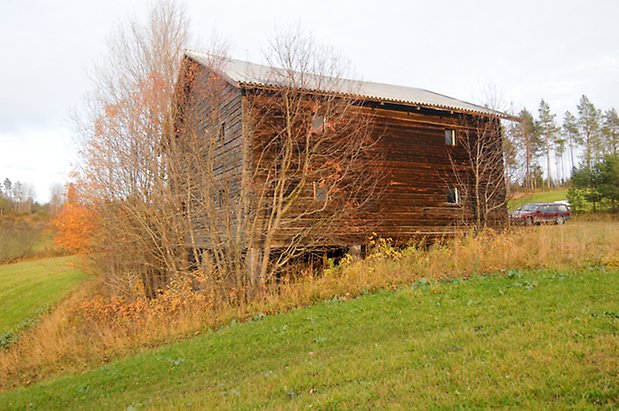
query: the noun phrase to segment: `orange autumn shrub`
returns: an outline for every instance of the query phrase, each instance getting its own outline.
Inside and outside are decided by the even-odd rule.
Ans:
[[[90,249],[92,236],[95,225],[95,213],[93,208],[83,204],[79,201],[77,193],[73,185],[69,185],[67,192],[67,199],[58,215],[51,221],[51,225],[58,230],[54,239],[57,245],[74,254],[82,254],[87,253]]]
[[[99,330],[104,329],[111,329],[117,332],[124,333],[147,329],[152,324],[159,324],[163,323],[178,326],[178,322],[186,318],[206,315],[210,315],[213,309],[212,300],[208,294],[194,289],[190,280],[174,279],[167,289],[161,291],[156,298],[150,299],[144,296],[143,290],[134,290],[135,297],[122,297],[114,296],[108,297],[99,295],[83,301],[74,310],[71,316],[79,321],[83,329]],[[137,288],[142,286],[137,284]]]

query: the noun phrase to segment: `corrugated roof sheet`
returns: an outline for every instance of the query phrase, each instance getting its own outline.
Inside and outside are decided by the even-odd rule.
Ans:
[[[228,58],[219,59],[209,54],[186,50],[185,55],[203,65],[210,67],[239,87],[248,86],[295,87],[315,91],[348,95],[365,100],[371,100],[432,108],[442,110],[480,114],[486,116],[508,119],[515,119],[513,116],[494,110],[423,89],[389,84],[335,78],[297,72],[293,73],[282,69]]]

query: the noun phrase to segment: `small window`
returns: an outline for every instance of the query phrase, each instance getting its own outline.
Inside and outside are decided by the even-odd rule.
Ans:
[[[454,146],[456,145],[456,141],[455,130],[451,129],[446,129],[445,132],[445,144],[450,146]]]
[[[324,132],[325,128],[325,124],[326,120],[324,115],[320,115],[316,114],[312,119],[311,128],[311,132],[315,134],[321,134]]]
[[[324,181],[324,180],[321,181],[313,184],[314,198],[315,201],[320,203],[324,203],[326,201],[328,192],[327,187],[327,186]]]
[[[223,207],[225,202],[224,199],[224,190],[218,190],[216,198],[216,206],[220,208],[222,208]]]
[[[220,127],[219,134],[220,141],[225,141],[226,123],[224,122],[222,122]]]
[[[448,189],[447,198],[447,202],[451,204],[459,204],[460,202],[459,192],[457,188],[453,187],[455,188],[450,188]]]

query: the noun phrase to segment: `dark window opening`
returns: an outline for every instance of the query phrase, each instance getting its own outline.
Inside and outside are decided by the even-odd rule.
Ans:
[[[446,129],[445,132],[445,144],[450,146],[454,146],[456,145],[456,141],[455,130],[451,129]]]
[[[460,202],[459,192],[457,188],[450,188],[448,189],[447,198],[447,202],[451,204],[459,204]]]
[[[226,123],[222,121],[219,132],[219,137],[220,141],[225,141]]]
[[[221,208],[223,207],[225,202],[224,199],[224,190],[218,190],[216,200],[217,207]]]
[[[311,132],[315,134],[320,134],[324,133],[326,120],[324,115],[320,115],[316,114],[312,119],[311,128]]]
[[[317,202],[323,203],[327,200],[328,190],[324,180],[313,184],[314,192],[314,200]]]

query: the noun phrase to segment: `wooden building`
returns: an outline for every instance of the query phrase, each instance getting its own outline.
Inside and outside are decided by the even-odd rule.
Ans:
[[[486,213],[484,223],[494,224],[506,217],[500,125],[500,119],[511,119],[506,114],[422,89],[360,81],[340,80],[326,84],[307,74],[308,85],[301,86],[306,94],[322,99],[332,96],[352,100],[357,113],[366,113],[371,120],[376,139],[370,151],[377,155],[372,157],[366,152],[368,168],[374,167],[378,184],[373,203],[354,217],[355,223],[339,225],[346,228],[330,238],[328,246],[359,244],[373,234],[403,242],[413,237],[448,235],[475,221],[481,211],[481,200]],[[220,142],[215,149],[213,169],[214,181],[221,188],[212,188],[215,197],[225,191],[227,197],[240,208],[244,190],[251,190],[258,177],[252,168],[257,160],[260,135],[255,124],[249,124],[247,109],[258,101],[281,98],[278,90],[294,88],[285,75],[275,76],[281,69],[231,59],[217,60],[207,54],[187,50],[182,68],[183,87],[179,125],[187,122],[188,106],[200,106],[195,115],[213,119],[213,104],[217,105],[216,125]],[[298,221],[282,225],[272,242],[274,247],[283,246],[295,236],[295,231],[303,228]],[[201,103],[197,89],[214,80],[219,84],[216,103]],[[472,156],[471,149],[484,133],[486,149],[492,153],[483,159]],[[473,176],[474,161],[492,161],[484,175]],[[314,186],[307,184],[305,190],[320,200],[320,189],[314,181]],[[486,191],[480,195],[474,188],[484,185]],[[285,218],[294,221],[294,211]],[[321,127],[325,124],[310,124],[309,127]],[[332,225],[325,230],[335,233]]]

